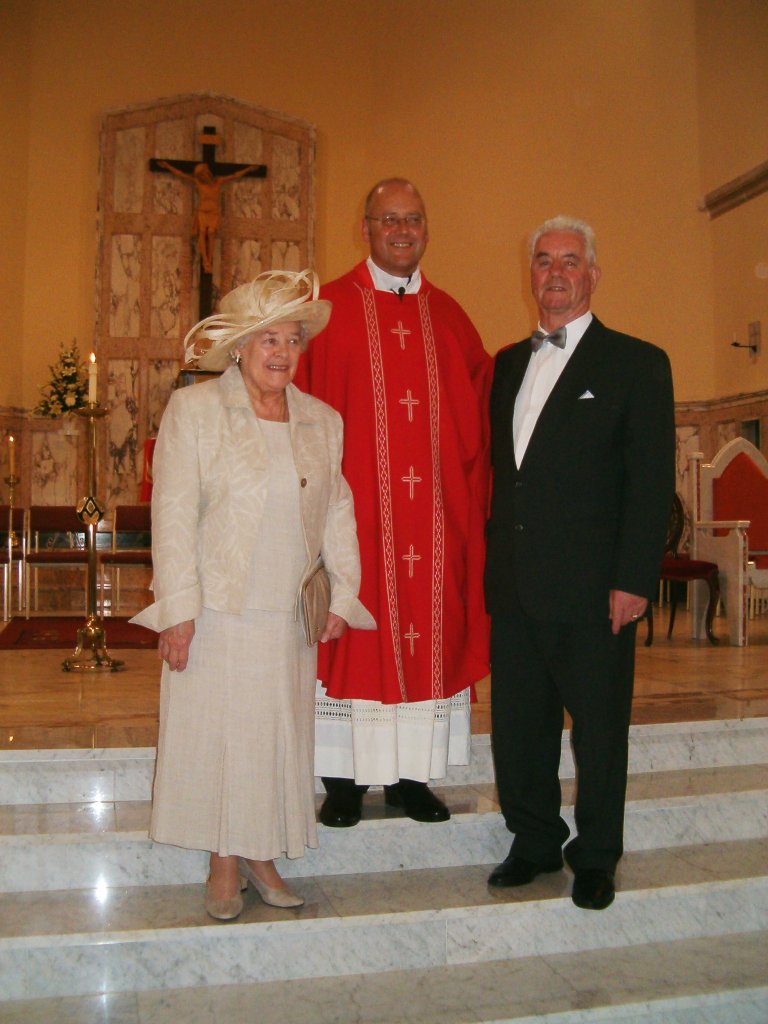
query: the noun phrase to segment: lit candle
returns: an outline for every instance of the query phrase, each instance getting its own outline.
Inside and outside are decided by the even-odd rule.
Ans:
[[[97,370],[95,353],[90,353],[89,377],[88,400],[89,404],[95,404],[97,401]]]
[[[15,476],[15,439],[13,435],[8,435],[8,446],[9,468],[9,476]]]

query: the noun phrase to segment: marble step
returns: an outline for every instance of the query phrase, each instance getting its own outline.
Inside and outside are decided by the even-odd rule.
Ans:
[[[150,803],[130,802],[11,806],[0,808],[0,893],[119,886],[166,885],[200,882],[207,874],[207,854],[150,842],[147,833]],[[318,876],[497,862],[507,854],[510,838],[499,811],[492,784],[435,789],[452,809],[451,821],[438,824],[419,824],[386,806],[381,793],[369,793],[364,802],[365,819],[353,829],[331,829],[319,826],[319,849],[308,850],[304,859],[280,862],[280,870],[287,878],[310,874]],[[625,820],[625,849],[639,850],[717,841],[722,838],[745,839],[768,836],[768,772],[763,765],[630,775]],[[573,779],[563,782],[564,816],[573,829]]]
[[[518,959],[310,979],[23,1000],[0,1004],[0,1020],[5,1024],[191,1024],[483,1024],[764,1024],[768,1016],[768,987],[764,970],[768,957],[768,931],[746,934],[676,940],[609,949],[522,957]]]
[[[0,804],[67,803],[86,801],[132,801],[150,799],[155,757],[155,748],[105,748],[69,750],[0,750]],[[630,771],[636,773],[745,764],[768,761],[768,718],[633,726],[630,732]],[[494,781],[490,741],[487,735],[472,736],[471,763],[466,766],[451,766],[444,786],[467,785]],[[574,778],[574,767],[567,732],[563,738],[561,773],[562,778]],[[318,792],[323,788],[317,780]]]
[[[296,879],[294,887],[308,899],[304,908],[287,912],[267,907],[249,890],[241,919],[225,924],[211,921],[203,912],[203,885],[194,885],[15,894],[0,896],[0,1000],[280,981],[510,961],[510,971],[517,971],[517,958],[552,956],[643,945],[742,934],[758,936],[768,917],[768,840],[749,840],[629,853],[623,859],[617,877],[619,892],[615,904],[604,914],[578,910],[570,899],[571,876],[566,871],[538,877],[529,887],[506,891],[490,890],[486,884],[488,865]]]

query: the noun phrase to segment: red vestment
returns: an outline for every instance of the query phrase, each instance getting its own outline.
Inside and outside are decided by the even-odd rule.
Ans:
[[[377,631],[348,630],[340,640],[319,647],[318,676],[333,699],[370,699],[388,704],[450,698],[488,673],[488,625],[482,591],[488,472],[487,394],[492,363],[475,328],[457,302],[423,278],[419,293],[402,296],[375,290],[365,262],[321,289],[321,296],[334,303],[329,326],[310,342],[294,382],[341,412],[345,425],[343,472],[353,491],[362,566],[361,600],[377,620]]]

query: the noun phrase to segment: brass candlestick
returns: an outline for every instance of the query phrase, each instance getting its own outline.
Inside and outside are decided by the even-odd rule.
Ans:
[[[12,473],[4,478],[9,490],[9,518],[8,539],[10,548],[18,546],[19,542],[13,526],[13,520],[15,489],[16,485],[20,482],[20,477]]]
[[[8,571],[4,579],[5,589],[3,597],[4,607],[10,610],[8,614],[13,615],[13,605],[12,601],[13,589],[13,581],[14,549],[19,547],[19,540],[14,529],[14,505],[15,487],[20,481],[20,477],[12,473],[4,478],[9,490],[9,515],[7,537],[8,559]],[[19,599],[21,603],[21,562],[19,562]]]
[[[77,631],[77,646],[72,656],[63,662],[64,671],[116,671],[124,667],[124,662],[111,658],[106,647],[106,635],[102,621],[97,614],[97,560],[96,537],[97,526],[105,512],[94,495],[96,488],[96,421],[106,416],[108,412],[97,403],[89,402],[86,406],[77,409],[76,414],[88,419],[88,495],[80,500],[76,508],[77,515],[86,528],[88,554],[86,604],[86,623]]]

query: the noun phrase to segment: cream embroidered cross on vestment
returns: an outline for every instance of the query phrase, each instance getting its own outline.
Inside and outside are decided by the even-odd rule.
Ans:
[[[413,398],[411,390],[409,388],[406,393],[406,397],[399,400],[399,404],[407,406],[409,423],[413,423],[413,406],[420,404],[420,400]]]
[[[411,502],[414,497],[414,485],[417,483],[422,482],[422,478],[414,474],[414,466],[409,466],[409,476],[401,477],[402,482],[409,484],[409,495]]]
[[[421,560],[421,556],[414,553],[414,547],[412,543],[409,548],[409,553],[401,556],[401,558],[409,563],[409,578],[413,578],[414,572],[414,562]]]
[[[400,346],[403,351],[405,348],[405,337],[413,332],[409,329],[404,328],[401,320],[398,320],[397,328],[391,328],[389,332],[398,336],[400,341]]]
[[[413,656],[415,652],[414,640],[420,638],[421,634],[416,632],[415,632],[413,623],[411,621],[409,631],[403,635],[409,642],[411,656]]]

